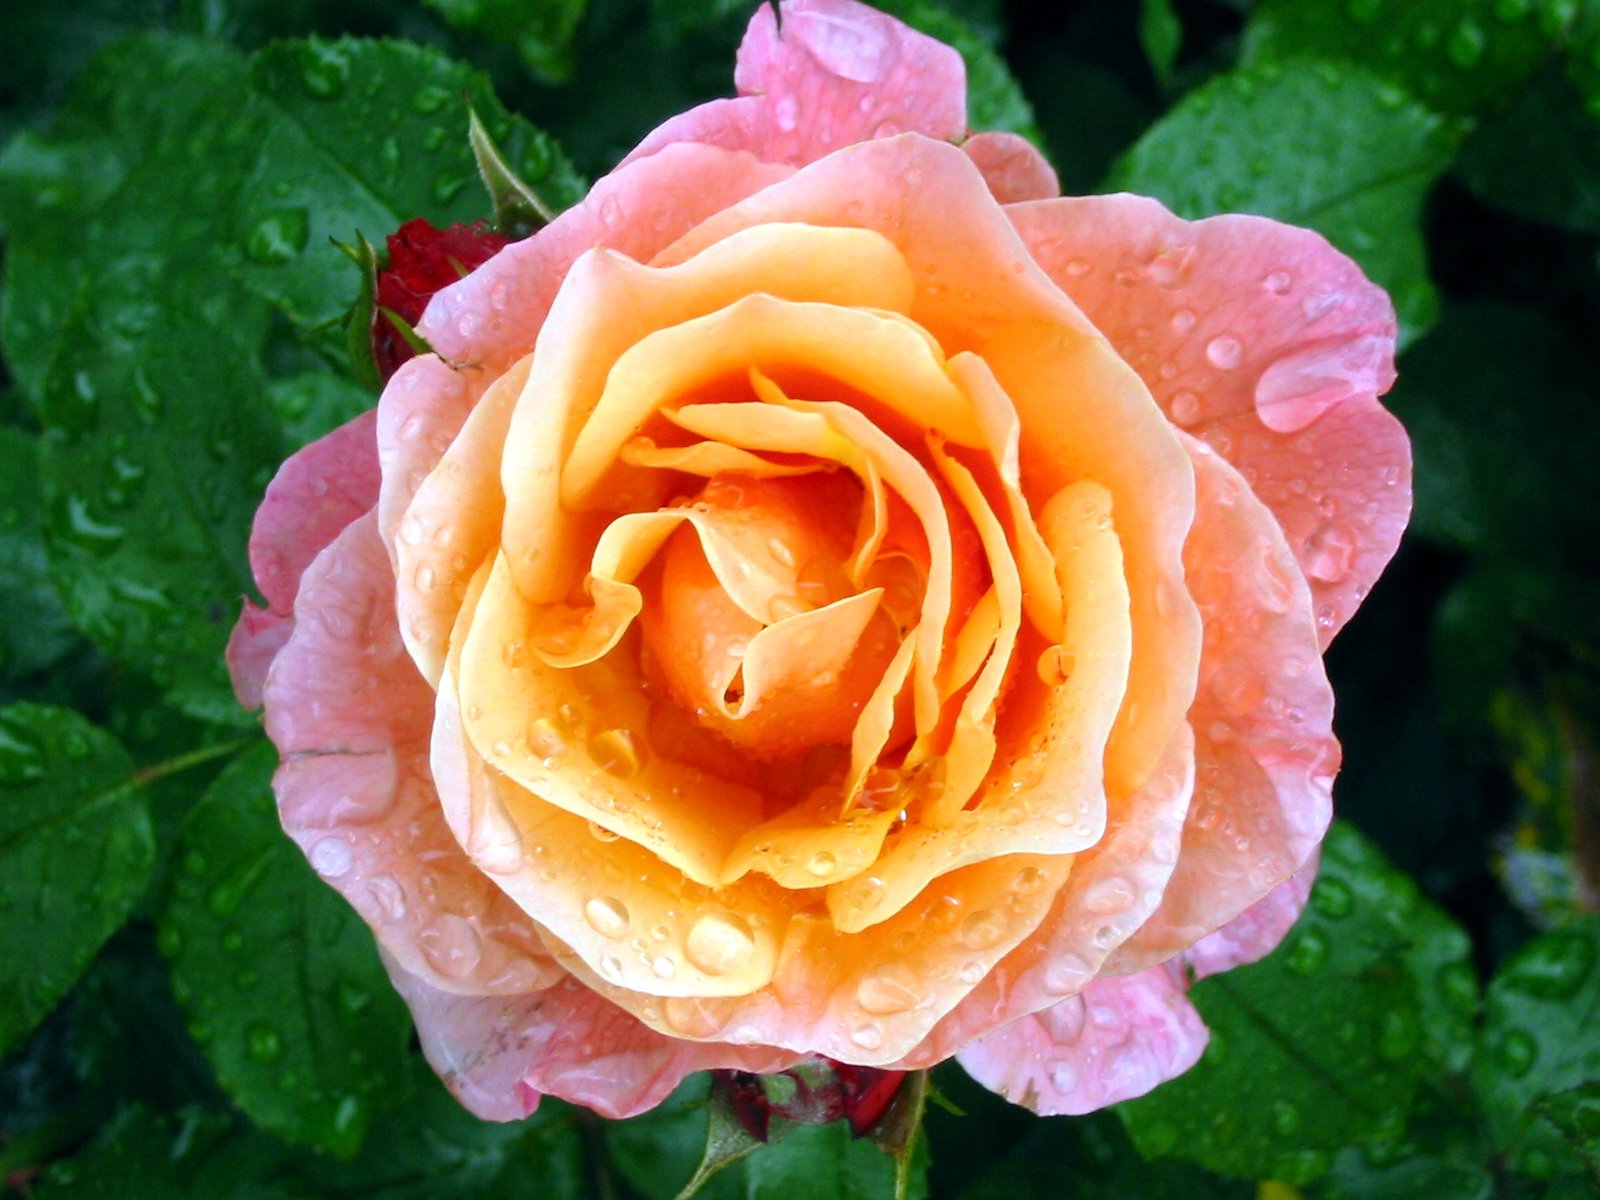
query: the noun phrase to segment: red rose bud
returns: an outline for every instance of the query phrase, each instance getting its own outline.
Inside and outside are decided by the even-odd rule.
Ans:
[[[385,381],[416,351],[389,314],[399,317],[409,327],[415,327],[433,294],[476,269],[509,243],[509,239],[491,230],[485,222],[452,225],[441,231],[422,218],[414,218],[387,237],[388,266],[377,273],[375,309],[372,324],[372,351],[381,379]]]
[[[907,1072],[835,1063],[834,1067],[843,1097],[844,1113],[855,1136],[862,1136],[882,1119],[897,1094]]]
[[[739,1122],[752,1137],[767,1142],[773,1116],[804,1124],[826,1124],[846,1118],[855,1137],[863,1136],[885,1115],[907,1072],[857,1066],[825,1060],[813,1060],[776,1074],[764,1076],[732,1070],[713,1071],[713,1076]]]

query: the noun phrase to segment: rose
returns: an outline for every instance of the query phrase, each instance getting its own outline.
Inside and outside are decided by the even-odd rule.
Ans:
[[[377,273],[370,333],[371,351],[381,379],[386,380],[415,353],[395,319],[413,328],[433,295],[486,261],[509,243],[507,238],[486,228],[481,222],[471,225],[455,224],[441,231],[423,218],[413,218],[386,238],[387,266]]]
[[[372,926],[434,1066],[474,1112],[510,1118],[549,1092],[614,1115],[649,1107],[692,1070],[782,1071],[814,1055],[862,1066],[916,1068],[956,1054],[980,1081],[1043,1112],[1081,1112],[1143,1091],[1194,1062],[1207,1034],[1184,995],[1188,979],[1261,956],[1279,940],[1305,900],[1338,758],[1320,652],[1391,555],[1410,505],[1408,444],[1374,397],[1390,383],[1395,324],[1387,298],[1317,235],[1247,216],[1187,223],[1140,197],[1058,198],[1052,172],[1020,138],[965,132],[961,63],[952,51],[848,0],[800,0],[756,13],[738,59],[739,98],[701,106],[658,129],[577,207],[436,296],[418,326],[436,351],[401,368],[373,411],[290,458],[267,492],[250,546],[266,609],[247,606],[229,653],[242,699],[264,698],[284,826]]]

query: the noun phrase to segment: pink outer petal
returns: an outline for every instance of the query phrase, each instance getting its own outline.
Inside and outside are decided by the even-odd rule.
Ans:
[[[988,132],[972,135],[960,147],[979,168],[996,200],[1004,204],[1055,198],[1060,195],[1059,181],[1053,168],[1040,152],[1022,136],[1006,132]]]
[[[1200,435],[1235,466],[1276,517],[1310,583],[1323,646],[1353,613],[1396,548],[1410,510],[1411,451],[1403,429],[1375,400],[1392,383],[1395,321],[1389,297],[1316,233],[1251,216],[1222,216],[1192,223],[1180,220],[1152,199],[1123,195],[1050,200],[1007,209],[1041,266],[1071,295],[1141,375],[1172,421]]]
[[[445,824],[427,765],[434,697],[403,648],[395,625],[392,572],[370,513],[350,526],[315,560],[301,581],[294,631],[266,678],[267,730],[282,758],[274,783],[283,825],[325,880],[340,890],[406,968],[446,991],[518,994],[548,984],[564,974],[544,952],[533,924],[464,855]]]
[[[1191,590],[1201,610],[1204,633],[1198,694],[1188,716],[1196,735],[1197,779],[1177,865],[1158,910],[1112,957],[1107,969],[1129,973],[1174,955],[1237,916],[1284,881],[1316,850],[1331,818],[1331,783],[1339,761],[1339,746],[1332,732],[1333,696],[1322,667],[1308,591],[1270,514],[1249,492],[1239,474],[1202,442],[1184,437],[1196,471],[1197,517],[1184,554]]]
[[[573,262],[585,251],[602,245],[644,262],[705,219],[791,173],[787,167],[762,163],[749,154],[710,145],[674,145],[647,159],[625,164],[598,181],[584,200],[534,235],[510,246],[461,281],[435,294],[417,328],[440,356],[450,363],[482,366],[492,378],[531,351],[555,295]]]
[[[1183,726],[1143,788],[1111,808],[1104,838],[1092,849],[1077,856],[1070,876],[1036,932],[999,962],[899,1066],[921,1067],[937,1063],[980,1036],[1030,1013],[1047,1009],[1092,983],[1109,954],[1137,930],[1156,907],[1174,869],[1194,778],[1193,737]]]
[[[490,1120],[516,1120],[531,1114],[544,1093],[590,1108],[610,1119],[630,1117],[658,1105],[689,1073],[720,1067],[767,1074],[788,1068],[804,1056],[765,1048],[685,1041],[660,1035],[570,978],[541,991],[510,997],[467,997],[438,990],[407,971],[385,953],[384,960],[396,988],[411,1009],[426,1057],[458,1100],[477,1116]]]
[[[243,707],[254,711],[262,705],[262,686],[268,669],[292,630],[292,614],[303,571],[326,545],[376,502],[378,486],[373,414],[369,411],[302,448],[281,465],[253,519],[249,550],[252,572],[268,606],[263,610],[247,600],[229,641],[226,658],[235,691]]]
[[[629,163],[675,143],[694,142],[750,151],[763,161],[803,165],[856,142],[913,130],[941,140],[957,141],[966,133],[965,68],[958,51],[852,0],[788,0],[783,4],[781,30],[771,4],[758,7],[739,50],[735,79],[740,98],[712,101],[666,121],[622,161]]]
[[[1318,871],[1320,852],[1318,848],[1294,874],[1227,924],[1202,939],[1183,954],[1183,959],[1194,971],[1198,979],[1257,961],[1273,950],[1290,930],[1303,910]]]
[[[956,1057],[974,1079],[1007,1098],[1044,1115],[1079,1115],[1143,1094],[1195,1065],[1209,1040],[1208,1031],[1185,995],[1179,971],[1156,966],[1136,975],[1096,979],[1081,993],[1044,1010],[1008,1024],[962,1050]]]
[[[422,482],[441,459],[492,377],[481,370],[455,370],[431,354],[410,359],[395,373],[378,401],[376,433],[382,480],[377,506],[379,528],[393,563],[396,557],[394,547],[400,523]]]

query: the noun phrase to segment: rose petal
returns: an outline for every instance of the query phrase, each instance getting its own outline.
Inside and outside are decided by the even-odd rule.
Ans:
[[[1228,215],[1191,223],[1175,217],[1155,201],[1129,195],[1046,200],[1007,209],[1040,264],[1108,335],[1176,423],[1199,434],[1235,466],[1278,519],[1311,586],[1323,645],[1350,616],[1394,551],[1410,509],[1411,456],[1404,431],[1375,400],[1392,382],[1395,320],[1388,296],[1316,233],[1256,217]]]
[[[1110,969],[1130,972],[1173,955],[1233,918],[1290,876],[1320,842],[1331,816],[1330,787],[1340,754],[1331,729],[1333,698],[1321,662],[1308,590],[1270,513],[1244,484],[1237,471],[1200,442],[1184,439],[1195,463],[1199,513],[1185,553],[1190,585],[1204,618],[1205,640],[1200,669],[1202,685],[1190,715],[1197,741],[1198,774],[1177,867],[1159,909],[1112,961]]]
[[[1302,912],[1317,875],[1320,856],[1320,846],[1291,876],[1226,924],[1209,934],[1183,953],[1183,961],[1201,978],[1257,961],[1277,947]]]
[[[1172,973],[1158,966],[1133,976],[1096,978],[1084,991],[1042,1011],[1012,1022],[966,1047],[956,1057],[977,1082],[1042,1115],[1079,1115],[1141,1095],[1195,1065],[1209,1040],[1209,1033]]]
[[[524,358],[488,387],[432,469],[413,491],[389,550],[399,580],[406,581],[396,589],[397,616],[406,646],[426,679],[436,686],[466,586],[496,545],[504,506],[498,483],[499,458],[514,407],[527,376],[530,361]]]
[[[1007,132],[985,132],[973,135],[962,143],[961,148],[980,170],[996,200],[1003,204],[1054,198],[1060,195],[1059,183],[1054,169],[1036,147],[1019,135]]]
[[[604,246],[644,262],[702,220],[791,173],[788,167],[762,163],[750,154],[704,145],[673,145],[647,159],[621,166],[596,182],[585,199],[530,237],[512,245],[459,282],[435,294],[417,329],[439,356],[452,363],[470,364],[496,375],[530,352],[571,266],[587,250]]]
[[[462,853],[443,822],[427,765],[427,742],[433,696],[406,654],[394,622],[392,574],[371,513],[348,527],[313,563],[301,581],[294,632],[266,679],[267,729],[283,760],[274,781],[283,825],[327,881],[340,890],[405,967],[446,991],[480,994],[516,993],[547,984],[562,973],[542,950],[531,922]]]
[[[651,750],[648,741],[650,698],[640,689],[636,670],[614,655],[569,670],[547,666],[537,655],[516,653],[538,637],[531,610],[518,593],[503,553],[488,570],[483,594],[474,611],[463,606],[458,687],[468,737],[483,759],[537,798],[535,807],[555,807],[630,840],[707,887],[719,884],[725,860],[742,831],[762,819],[762,795],[758,791]],[[571,728],[561,728],[560,713],[575,714]],[[706,811],[716,811],[718,820],[705,820]]]
[[[1049,690],[1019,725],[1030,733],[1028,745],[1007,747],[1003,766],[990,777],[977,807],[960,810],[942,824],[913,822],[888,839],[872,874],[829,887],[828,904],[835,926],[846,933],[860,930],[896,911],[938,877],[958,867],[1017,852],[1068,854],[1092,846],[1102,835],[1106,810],[1102,765],[1106,744],[1127,677],[1131,640],[1119,539],[1108,518],[1109,499],[1103,488],[1086,481],[1064,490],[1041,517],[1046,539],[1056,555],[1067,615],[1064,649],[1075,663],[1063,684]]]
[[[966,131],[964,62],[955,50],[867,6],[847,0],[785,0],[780,27],[773,5],[764,4],[755,11],[739,51],[734,80],[741,97],[709,102],[671,119],[654,130],[622,161],[626,164],[656,153],[676,142],[706,143],[751,152],[764,161],[803,165],[851,143],[912,130],[945,141],[959,140]]]
[[[1136,793],[1111,803],[1105,835],[1091,848],[1075,856],[1071,874],[1036,931],[1011,951],[901,1064],[910,1067],[928,1066],[943,1060],[980,1035],[1030,1013],[1048,1009],[1084,989],[1102,970],[1107,957],[1140,927],[1156,907],[1172,873],[1194,782],[1194,741],[1186,724],[1170,744],[1161,764]]]
[[[599,531],[592,519],[562,514],[558,489],[571,448],[605,388],[612,366],[628,347],[656,330],[714,313],[753,289],[796,302],[889,307],[908,304],[912,286],[898,252],[887,239],[863,232],[809,228],[790,225],[751,231],[671,270],[644,267],[613,254],[593,254],[579,262],[553,311],[506,441],[501,474],[508,505],[502,542],[522,593],[535,603],[565,600]]]
[[[801,1056],[772,1049],[687,1041],[658,1034],[570,979],[540,991],[508,998],[459,996],[436,989],[385,954],[384,962],[397,991],[410,1007],[426,1057],[454,1096],[482,1120],[513,1121],[531,1115],[544,1093],[590,1108],[611,1120],[632,1116],[658,1105],[687,1075],[701,1070],[726,1068],[761,1073],[785,1070]]]
[[[253,711],[262,705],[262,688],[269,666],[292,632],[294,603],[305,568],[343,529],[372,507],[377,497],[378,481],[374,414],[368,411],[293,454],[279,469],[253,519],[249,550],[252,572],[268,606],[263,610],[247,600],[229,641],[225,657],[236,694],[244,707]]]
[[[341,531],[375,504],[378,480],[374,414],[369,410],[297,452],[278,469],[253,520],[249,549],[252,572],[271,610],[282,613],[292,612],[303,574],[312,561]]]

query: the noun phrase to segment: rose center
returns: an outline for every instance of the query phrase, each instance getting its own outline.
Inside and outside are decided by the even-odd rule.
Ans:
[[[682,526],[668,541],[643,585],[646,597],[640,620],[653,671],[674,699],[701,724],[759,758],[793,757],[819,745],[848,743],[857,718],[898,645],[897,627],[877,587],[854,588],[847,572],[862,504],[862,490],[848,475],[816,472],[790,478],[719,477],[684,501],[702,520]]]

